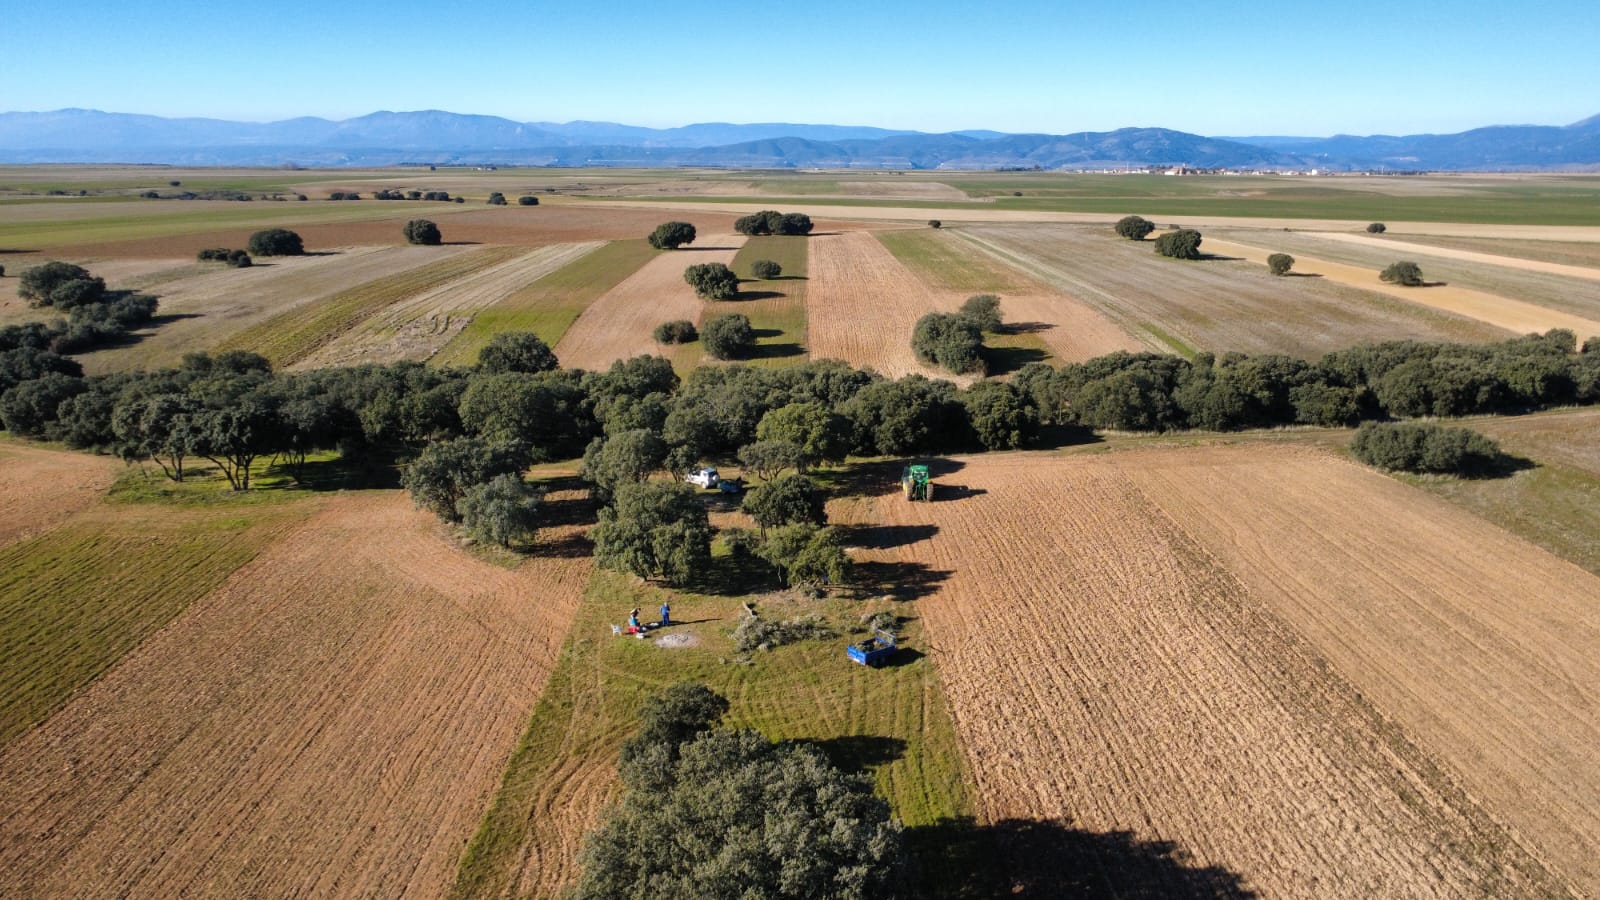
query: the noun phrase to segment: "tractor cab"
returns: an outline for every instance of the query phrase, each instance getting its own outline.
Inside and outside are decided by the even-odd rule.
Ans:
[[[908,500],[915,501],[931,501],[933,497],[934,485],[931,483],[928,466],[919,464],[906,466],[903,472],[901,484],[903,493]]]

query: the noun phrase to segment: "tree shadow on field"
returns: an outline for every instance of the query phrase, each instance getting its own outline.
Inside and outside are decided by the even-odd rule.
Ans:
[[[1059,449],[1072,446],[1080,446],[1104,443],[1105,439],[1094,432],[1092,428],[1075,424],[1048,424],[1040,427],[1039,433],[1029,449]]]
[[[1041,322],[1016,322],[1014,323],[1004,323],[994,330],[996,334],[1012,335],[1033,334],[1055,329],[1057,325]]]
[[[1287,273],[1282,277],[1305,278],[1320,278],[1324,277],[1321,273],[1299,272],[1292,271]]]
[[[799,744],[808,744],[820,750],[836,768],[851,774],[861,774],[872,768],[892,763],[903,757],[907,748],[907,742],[901,738],[872,735],[847,735],[824,739],[803,739],[793,742]]]
[[[741,248],[730,246],[694,246],[684,245],[677,248],[678,252],[706,252],[729,251],[736,251]]]
[[[987,494],[988,490],[981,488],[973,488],[966,485],[950,484],[937,484],[930,501],[935,503],[959,500]]]
[[[981,355],[984,360],[985,370],[989,376],[998,376],[1013,373],[1032,362],[1044,362],[1051,355],[1043,349],[1027,347],[998,347],[984,346],[981,350]]]
[[[887,596],[896,601],[912,601],[933,594],[952,573],[946,570],[936,570],[922,562],[856,562],[852,567],[852,576],[858,589],[872,595]]]
[[[741,290],[730,300],[734,302],[757,301],[759,300],[783,298],[787,296],[787,294],[777,291],[755,290],[757,291],[745,291]]]
[[[937,525],[927,524],[925,525],[847,525],[835,526],[837,530],[843,533],[845,545],[876,550],[891,549],[912,544],[931,538],[941,530]]]
[[[1462,473],[1460,477],[1467,480],[1495,480],[1508,478],[1520,472],[1539,468],[1539,464],[1533,460],[1501,451],[1492,458]]]
[[[1244,257],[1238,257],[1207,253],[1202,252],[1194,259],[1197,261],[1245,261]]]
[[[1244,876],[1223,867],[1193,865],[1175,842],[1141,840],[1129,831],[1098,832],[1073,827],[1061,821],[1008,819],[986,826],[964,817],[906,829],[906,840],[918,867],[916,875],[926,896],[961,898],[1021,897],[1026,898],[1185,898],[1217,900],[1244,900],[1257,896],[1245,886]]]
[[[442,241],[441,246],[474,246],[482,244],[478,241]]]

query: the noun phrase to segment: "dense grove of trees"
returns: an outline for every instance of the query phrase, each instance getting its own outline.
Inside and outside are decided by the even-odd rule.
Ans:
[[[818,749],[804,742],[772,743],[757,731],[719,727],[729,707],[726,699],[700,684],[682,684],[667,688],[641,705],[639,730],[622,748],[617,768],[626,792],[601,827],[588,836],[581,857],[582,873],[573,891],[573,898],[682,897],[729,900],[757,897],[847,900],[891,900],[904,895],[906,853],[900,823],[891,817],[887,802],[874,794],[870,778],[835,769]]]
[[[809,216],[802,213],[783,213],[773,210],[766,210],[741,217],[735,221],[735,230],[739,233],[753,236],[762,235],[809,235],[815,226]]]
[[[32,308],[47,308],[67,316],[47,322],[31,322],[0,327],[0,353],[22,352],[10,365],[0,364],[0,373],[8,367],[19,373],[30,371],[37,364],[23,362],[23,357],[41,353],[64,354],[83,352],[104,344],[125,339],[130,331],[152,320],[158,307],[157,298],[133,292],[108,290],[104,280],[73,264],[52,261],[29,269],[21,275],[18,293]],[[7,388],[4,374],[0,374],[0,392]],[[56,363],[41,363],[48,368]]]

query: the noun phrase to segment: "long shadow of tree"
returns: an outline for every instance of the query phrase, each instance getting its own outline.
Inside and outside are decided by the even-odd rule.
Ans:
[[[1185,861],[1179,848],[1171,842],[1141,840],[1128,831],[1095,832],[1052,821],[1011,819],[984,826],[964,817],[906,830],[908,843],[919,864],[920,896],[947,898],[1025,897],[1030,898],[1206,898],[1237,900],[1255,897],[1239,874],[1218,866],[1196,866]]]

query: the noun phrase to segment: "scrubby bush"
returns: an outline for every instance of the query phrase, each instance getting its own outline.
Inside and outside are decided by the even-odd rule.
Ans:
[[[942,228],[942,220],[933,219],[928,221],[928,226],[934,229],[938,229]]]
[[[1398,261],[1391,264],[1380,273],[1380,280],[1387,283],[1393,283],[1405,286],[1420,286],[1424,284],[1424,280],[1420,267],[1413,261]]]
[[[1203,239],[1199,232],[1191,229],[1179,229],[1162,234],[1156,239],[1155,248],[1158,254],[1170,258],[1192,260],[1200,258],[1199,247]]]
[[[418,219],[407,222],[403,229],[403,234],[408,243],[415,245],[424,245],[434,246],[442,244],[442,235],[439,228],[432,220]]]
[[[486,202],[490,205],[506,205],[507,201],[503,193],[498,191],[490,193]]]
[[[694,324],[687,320],[674,320],[660,324],[654,329],[653,336],[656,342],[667,344],[680,344],[692,342],[698,338],[698,332]]]
[[[200,250],[197,254],[197,261],[226,261],[232,251],[228,248],[207,248]]]
[[[942,367],[956,374],[964,374],[983,371],[985,364],[981,354],[982,338],[980,327],[968,317],[959,314],[929,313],[920,318],[914,326],[911,345],[918,358],[927,363]]]
[[[235,249],[230,252],[226,258],[227,263],[231,266],[237,268],[251,267],[254,261],[247,251],[240,249]]]
[[[656,249],[676,249],[682,245],[692,243],[696,237],[695,227],[689,223],[677,221],[660,224],[648,237],[649,244]]]
[[[1365,230],[1369,233],[1374,234],[1381,234],[1386,232],[1386,224],[1379,222],[1369,223]]]
[[[3,278],[5,275],[5,267],[2,265],[0,265],[0,278]]]
[[[530,195],[523,195],[518,198],[518,204],[522,206],[534,206],[539,204],[539,201],[537,197]]]
[[[1284,276],[1290,271],[1294,263],[1293,257],[1287,254],[1275,253],[1268,256],[1267,265],[1271,274],[1277,276]]]
[[[701,332],[700,339],[708,355],[716,359],[737,359],[745,355],[756,343],[756,335],[748,317],[741,314],[725,314],[713,318],[706,322]]]
[[[777,621],[746,613],[740,620],[733,633],[733,642],[736,650],[743,652],[773,649],[780,646],[811,640],[827,640],[837,636],[823,618],[814,614],[806,614],[787,621]]]
[[[739,278],[726,264],[718,262],[691,265],[685,269],[684,278],[687,283],[694,287],[697,295],[703,299],[726,300],[731,299],[738,294]]]
[[[1127,239],[1135,241],[1141,241],[1156,228],[1155,224],[1144,218],[1136,215],[1132,215],[1121,218],[1114,226],[1117,234]]]
[[[1386,423],[1366,422],[1360,427],[1351,445],[1352,452],[1361,461],[1379,468],[1420,473],[1482,475],[1493,471],[1502,458],[1498,445],[1491,439],[1465,428],[1440,426],[1432,423]]]
[[[481,371],[487,374],[516,373],[538,373],[559,369],[559,361],[549,346],[534,332],[502,332],[497,334],[479,351],[478,364]]]
[[[757,279],[770,280],[778,278],[782,272],[781,265],[773,260],[761,259],[753,262],[751,266],[752,275]]]
[[[254,256],[281,256],[304,255],[303,239],[295,232],[279,228],[258,231],[250,236],[247,246],[248,251]]]

